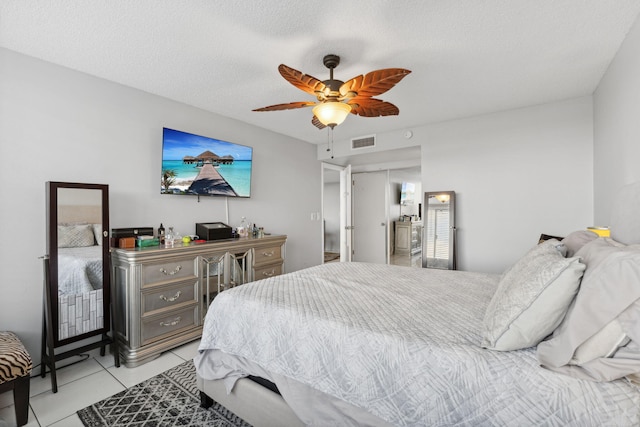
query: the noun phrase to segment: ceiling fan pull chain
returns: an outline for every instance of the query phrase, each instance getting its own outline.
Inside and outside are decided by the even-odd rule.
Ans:
[[[333,127],[329,127],[329,130],[331,138],[330,144],[331,148],[331,159],[335,158],[334,157],[334,152],[333,150],[334,146],[333,131]]]
[[[334,158],[333,147],[333,127],[327,127],[327,147],[326,151],[331,153],[331,158],[333,159]]]
[[[329,152],[331,151],[330,140],[329,130],[328,128],[327,135],[327,147],[326,151]]]

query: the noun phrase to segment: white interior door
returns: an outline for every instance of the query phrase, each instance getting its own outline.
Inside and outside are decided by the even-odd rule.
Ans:
[[[352,174],[352,199],[353,245],[352,257],[353,261],[377,263],[387,263],[387,231],[388,217],[387,211],[388,205],[388,171],[381,171],[377,172],[357,173]]]

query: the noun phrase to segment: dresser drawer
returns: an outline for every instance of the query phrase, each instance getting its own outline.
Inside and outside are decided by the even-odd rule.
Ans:
[[[174,336],[178,331],[192,328],[196,326],[196,322],[198,310],[198,305],[178,310],[172,311],[163,316],[154,316],[143,320],[141,333],[142,345],[148,344],[148,343],[166,336]]]
[[[257,265],[266,263],[275,262],[282,260],[282,255],[281,246],[272,246],[274,247],[258,248],[254,248],[254,265]]]
[[[254,269],[254,280],[258,280],[282,274],[282,264],[278,264],[276,265],[272,265],[258,268]]]
[[[174,281],[197,275],[196,274],[195,267],[195,258],[192,257],[188,258],[176,259],[159,263],[144,265],[142,269],[143,279],[143,286],[149,284],[167,281]]]
[[[143,316],[151,312],[169,307],[180,305],[187,303],[194,303],[198,301],[197,296],[198,279],[191,279],[167,286],[148,288],[144,290],[141,295],[141,307]]]

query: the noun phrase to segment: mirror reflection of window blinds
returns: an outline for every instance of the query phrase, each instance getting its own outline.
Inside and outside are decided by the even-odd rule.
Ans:
[[[426,225],[427,246],[426,248],[428,257],[439,259],[448,259],[449,255],[449,209],[448,208],[430,208],[430,211],[434,213],[427,215],[428,221]]]

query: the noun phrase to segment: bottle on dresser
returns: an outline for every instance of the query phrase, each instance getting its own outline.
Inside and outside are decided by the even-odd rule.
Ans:
[[[160,242],[161,245],[164,245],[165,241],[165,227],[164,229],[162,222],[158,228],[158,238]]]

